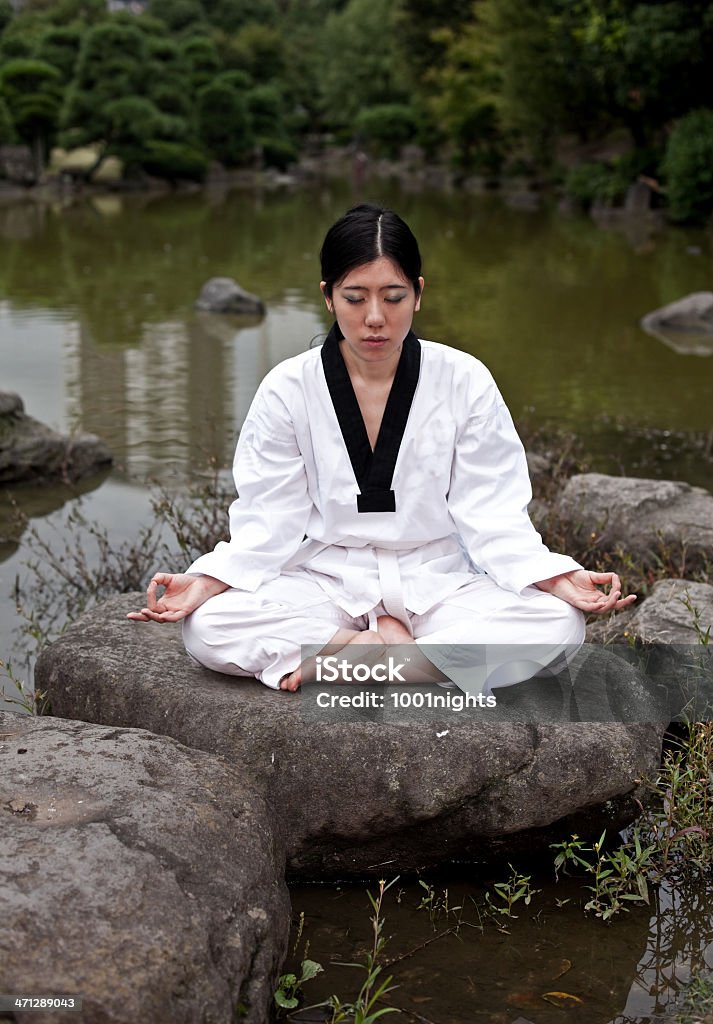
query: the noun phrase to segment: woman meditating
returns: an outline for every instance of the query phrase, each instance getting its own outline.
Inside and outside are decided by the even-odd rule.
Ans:
[[[301,648],[347,650],[353,645],[410,645],[409,672],[412,680],[453,680],[466,690],[486,660],[489,686],[516,683],[582,645],[585,613],[604,613],[628,606],[636,596],[622,597],[618,575],[585,570],[569,556],[548,551],[526,513],[531,491],[524,450],[492,376],[478,359],[444,345],[416,338],[411,325],[425,289],[418,244],[408,226],[392,210],[360,204],[329,229],[321,252],[322,294],[335,321],[322,347],[311,349],[274,367],[261,383],[240,434],[233,467],[238,496],[230,508],[230,539],[201,557],[183,574],[156,573],[148,586],[146,607],[129,618],[162,622],[182,620],[186,650],[203,665],[225,674],[254,676],[270,687],[295,692],[302,682]]]

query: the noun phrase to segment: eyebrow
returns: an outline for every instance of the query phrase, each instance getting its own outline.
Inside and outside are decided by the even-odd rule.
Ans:
[[[404,283],[405,284],[390,284],[382,287],[378,290],[403,289],[408,289],[409,285]],[[360,286],[357,285],[353,286],[342,286],[344,290],[353,290],[368,291],[369,289],[365,286]]]

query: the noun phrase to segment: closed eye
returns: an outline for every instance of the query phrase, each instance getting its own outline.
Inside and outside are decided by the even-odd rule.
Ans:
[[[403,295],[392,297],[384,297],[384,302],[392,304],[396,304],[402,301],[407,296]],[[358,304],[364,301],[364,297],[352,297],[345,294],[344,298],[347,303],[352,304]]]

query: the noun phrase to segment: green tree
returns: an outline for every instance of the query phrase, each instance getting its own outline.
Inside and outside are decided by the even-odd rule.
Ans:
[[[32,148],[36,177],[40,176],[44,163],[47,145],[56,130],[62,97],[61,74],[57,69],[43,61],[23,59],[18,59],[7,63],[0,68],[0,91],[8,107],[16,134]]]
[[[43,60],[59,69],[65,81],[69,80],[73,75],[77,60],[82,38],[82,29],[76,25],[69,25],[65,26],[50,26],[39,39],[35,54],[38,59]]]
[[[198,36],[188,38],[181,42],[180,47],[181,56],[188,69],[188,85],[192,92],[196,92],[204,86],[210,83],[222,69],[220,58],[215,43],[208,36]]]
[[[713,3],[695,0],[684,2],[652,3],[636,3],[631,10],[621,35],[620,50],[611,73],[618,108],[637,145],[648,145],[664,124],[698,106],[713,106],[713,81],[710,74],[710,55],[713,44]]]
[[[230,41],[228,47],[228,56],[231,68],[243,70],[257,83],[271,83],[284,78],[287,63],[286,44],[283,36],[276,28],[255,22],[249,22]]]
[[[146,72],[147,87],[145,92],[161,113],[184,119],[187,125],[192,122],[194,114],[194,96],[192,90],[186,88],[186,81],[189,75],[189,64],[185,59],[177,42],[173,39],[164,35],[149,34],[146,38],[147,55]]]
[[[118,156],[129,170],[141,164],[148,143],[168,133],[165,120],[152,102],[144,97],[127,96],[107,103],[104,109],[106,155],[110,154]]]
[[[355,129],[359,136],[371,144],[378,154],[393,158],[397,157],[402,146],[418,138],[422,128],[422,122],[417,111],[411,106],[404,104],[386,104],[367,108],[358,114],[355,120]]]
[[[415,84],[420,83],[429,70],[440,65],[445,56],[447,42],[450,38],[449,33],[457,34],[460,26],[472,20],[473,0],[400,0],[397,5],[396,22],[402,57],[413,74]]]
[[[358,113],[365,107],[381,104],[407,102],[409,97],[408,78],[398,49],[396,7],[390,0],[351,0],[345,8],[327,19],[322,39],[321,84],[322,102],[326,120],[334,126],[350,130]]]
[[[713,110],[702,109],[691,112],[674,126],[667,145],[663,168],[667,184],[667,196],[670,215],[676,221],[701,221],[713,213]]]
[[[148,14],[159,19],[175,34],[191,31],[205,31],[207,27],[207,21],[203,5],[199,0],[151,0],[148,6]]]
[[[496,170],[502,159],[502,128],[499,110],[502,75],[495,33],[487,30],[482,15],[480,20],[463,25],[458,32],[451,29],[442,29],[439,34],[439,40],[445,52],[441,62],[423,76],[430,90],[429,107],[439,130],[454,144],[458,163],[463,167]]]
[[[95,24],[99,21],[105,20],[108,16],[106,0],[50,0],[46,10],[46,14],[50,21],[57,25],[64,25],[77,21],[85,25]]]
[[[246,96],[248,110],[252,131],[259,142],[272,137],[278,137],[284,134],[284,104],[282,96],[278,88],[274,85],[259,85],[247,91]]]
[[[143,146],[151,139],[182,140],[188,135],[188,123],[180,116],[162,113],[150,97],[150,90],[158,85],[147,73],[152,67],[147,37],[136,24],[113,20],[94,26],[87,31],[82,42],[76,74],[70,86],[62,114],[63,142],[69,147],[98,142],[102,144],[95,165],[86,172],[89,178],[108,155],[117,155],[131,166],[140,163]]]
[[[273,0],[203,0],[203,6],[210,24],[229,33],[234,33],[238,31],[249,22],[256,22],[264,25],[277,23],[279,13],[277,3]]]
[[[254,144],[245,92],[235,87],[227,75],[220,75],[199,91],[197,99],[197,114],[199,133],[202,142],[215,158],[229,166],[240,163],[250,151]]]
[[[14,15],[14,9],[10,0],[0,0],[0,34],[2,34]]]

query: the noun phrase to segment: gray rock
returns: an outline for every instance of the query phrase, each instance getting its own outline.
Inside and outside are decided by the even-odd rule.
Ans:
[[[639,215],[648,213],[651,209],[654,192],[650,185],[643,181],[639,180],[632,183],[627,189],[624,204],[624,209],[627,215]]]
[[[713,355],[713,292],[706,291],[692,293],[644,316],[641,321],[641,326],[644,330],[681,354]]]
[[[651,593],[626,623],[627,634],[641,647],[641,661],[646,661],[645,670],[659,690],[668,694],[671,719],[702,720],[713,716],[713,585],[672,578],[655,583]]]
[[[18,416],[24,412],[24,404],[21,398],[17,393],[4,391],[0,391],[0,417]]]
[[[235,281],[231,278],[225,277],[216,277],[208,280],[203,286],[195,305],[196,310],[210,313],[263,316],[265,312],[265,306],[260,298],[246,291]]]
[[[0,484],[63,482],[73,482],[96,473],[111,464],[113,458],[110,450],[104,441],[92,434],[85,433],[69,436],[62,435],[25,414],[21,397],[12,392],[0,392]]]
[[[431,711],[366,713],[316,714],[315,687],[296,694],[274,692],[251,680],[230,678],[201,668],[184,654],[179,627],[127,621],[126,612],[140,606],[144,595],[128,595],[113,599],[86,615],[41,654],[36,671],[37,686],[49,693],[54,714],[123,727],[137,725],[174,737],[184,744],[223,755],[246,778],[254,780],[269,803],[286,845],[289,872],[293,877],[331,879],[379,874],[388,862],[390,871],[412,870],[460,858],[478,858],[504,842],[547,843],[549,826],[591,833],[636,817],[637,780],[658,766],[662,726],[647,722],[635,709],[625,725],[621,721],[569,722],[561,689],[553,690],[553,719],[537,725],[528,709],[504,698],[502,721],[486,712]],[[624,664],[621,679],[628,691],[633,670]],[[577,683],[583,694],[592,692],[581,671]]]
[[[36,179],[35,168],[31,149],[28,145],[0,145],[0,177],[14,183],[25,185],[33,184]]]
[[[266,810],[253,788],[218,758],[143,731],[107,728],[57,719],[0,713],[0,882],[3,910],[0,931],[0,992],[73,994],[83,996],[83,1010],[70,1019],[87,1022],[189,1024],[243,1020],[261,1024],[267,1019],[275,980],[286,948],[290,907],[282,878],[283,856],[268,826]],[[19,1013],[12,1019],[47,1024],[65,1016],[55,1013]]]
[[[552,474],[554,467],[554,459],[548,455],[527,451],[526,456],[529,474],[533,487],[535,487]]]
[[[696,720],[710,717],[713,712],[713,585],[678,579],[658,581],[652,588],[651,594],[638,605],[604,622],[600,620],[588,627],[588,640],[603,640],[624,657],[628,651],[646,675],[654,706],[661,708],[670,719]]]
[[[678,565],[685,555],[685,565],[690,569],[713,560],[713,496],[706,490],[681,482],[608,476],[603,474],[590,473],[572,476],[567,482],[555,507],[574,534],[587,539],[588,545],[610,550],[620,546],[629,554],[647,564],[657,563],[661,555],[675,559]]]
[[[645,643],[685,644],[696,645],[701,644],[707,634],[713,637],[713,585],[680,579],[661,580],[654,585],[651,593],[633,613],[626,624],[626,630],[633,637]]]

